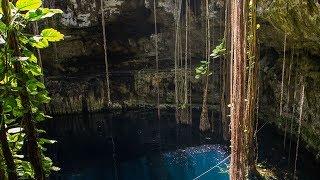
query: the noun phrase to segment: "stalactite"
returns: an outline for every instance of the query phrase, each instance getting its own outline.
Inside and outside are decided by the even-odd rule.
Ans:
[[[284,84],[285,74],[286,58],[286,47],[287,39],[287,35],[285,32],[284,41],[283,56],[282,72],[281,87],[280,102],[279,108],[280,110],[280,117],[282,116],[283,110],[283,98]]]
[[[206,38],[206,44],[205,55],[207,63],[207,72],[205,76],[205,78],[203,90],[203,96],[202,111],[200,117],[200,127],[199,127],[201,131],[206,131],[210,129],[210,124],[208,116],[208,88],[209,84],[210,64],[210,53],[211,49],[210,44],[211,37],[210,32],[210,25],[209,8],[209,4],[208,0],[206,0],[205,3],[205,7],[206,11],[205,12],[206,25],[205,32],[206,30],[205,36],[206,34],[205,40]]]
[[[299,179],[296,176],[297,162],[298,158],[299,144],[300,140],[301,128],[303,116],[304,97],[305,95],[305,85],[303,80],[303,76],[301,79],[302,86],[301,95],[300,103],[299,116],[299,125],[297,135],[296,153],[295,156],[294,173],[293,176],[294,174],[294,179]]]
[[[245,55],[245,51],[244,22],[244,11],[243,6],[245,2],[244,0],[231,0],[231,43],[232,47],[231,48],[232,58],[234,63],[232,66],[232,77],[233,75],[232,84],[231,109],[231,151],[230,174],[231,179],[241,180],[245,180],[245,173],[244,160],[246,159],[245,155],[246,155],[243,141],[244,137],[244,125],[243,118],[244,120],[245,102],[245,94],[244,90],[245,82]]]
[[[102,25],[103,37],[103,45],[104,51],[105,69],[106,77],[107,95],[107,102],[109,106],[111,103],[111,96],[110,87],[109,70],[108,59],[107,52],[107,48],[106,31],[105,15],[104,8],[104,0],[100,0],[101,16],[102,22],[101,20]]]

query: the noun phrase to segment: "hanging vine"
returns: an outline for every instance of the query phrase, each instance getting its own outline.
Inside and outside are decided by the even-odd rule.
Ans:
[[[280,99],[280,103],[279,107],[280,111],[280,117],[282,116],[283,112],[283,102],[284,86],[285,73],[286,61],[286,47],[287,39],[287,35],[285,32],[284,39],[283,54],[282,72],[281,85]]]
[[[299,148],[300,139],[301,129],[302,122],[303,116],[303,110],[305,94],[305,87],[303,79],[303,78],[302,76],[301,81],[302,85],[300,98],[300,102],[299,117],[299,123],[297,135],[296,153],[295,155],[294,172],[294,179],[298,179],[296,175],[297,164]]]
[[[248,68],[247,66],[248,71],[246,93],[246,109],[244,118],[245,122],[246,138],[245,137],[246,143],[246,153],[247,153],[246,157],[248,158],[246,161],[248,167],[248,171],[249,175],[256,172],[256,168],[255,163],[256,155],[254,143],[254,124],[255,118],[254,114],[256,106],[257,98],[257,88],[258,90],[257,79],[259,70],[258,69],[257,43],[257,30],[258,26],[256,21],[257,7],[256,0],[249,0],[248,16],[248,20],[247,29],[248,27],[247,42],[248,54],[247,58]]]
[[[104,51],[105,69],[106,78],[107,94],[107,104],[110,105],[111,103],[111,97],[110,86],[109,71],[108,58],[107,51],[107,47],[106,30],[105,15],[104,4],[104,0],[100,0],[101,16],[102,21],[101,21],[103,36],[103,45]]]
[[[205,61],[204,63],[206,71],[205,70],[204,79],[203,96],[202,109],[200,117],[200,127],[199,127],[201,131],[206,131],[210,129],[210,124],[208,114],[208,96],[209,80],[209,76],[213,74],[214,73],[210,72],[210,62],[211,42],[210,25],[209,8],[209,4],[208,0],[206,0],[205,3],[205,40],[206,44],[205,49]]]

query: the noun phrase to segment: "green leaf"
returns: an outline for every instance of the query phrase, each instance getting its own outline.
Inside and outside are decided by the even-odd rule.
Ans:
[[[26,72],[30,73],[29,72],[34,76],[38,76],[42,75],[42,71],[40,67],[36,64],[34,63],[27,62],[25,63],[26,65],[25,64],[26,69],[25,67]]]
[[[30,58],[28,60],[34,63],[37,63],[37,58],[32,52],[27,49],[24,49],[23,51],[23,55],[25,55],[25,56]]]
[[[0,22],[0,32],[5,32],[7,30],[7,26],[1,21]]]
[[[35,119],[38,121],[42,121],[48,118],[49,119],[53,118],[52,117],[47,115],[42,112],[38,111],[35,115]]]
[[[24,17],[26,19],[30,21],[35,21],[46,18],[51,17],[56,14],[60,14],[64,12],[63,11],[59,9],[40,8],[39,9],[27,12]]]
[[[48,28],[50,29],[45,29],[41,32],[41,36],[45,39],[50,42],[56,42],[62,40],[64,37],[65,36],[58,31],[52,28]]]
[[[28,81],[27,82],[27,89],[30,93],[30,94],[34,95],[38,94],[38,88],[43,89],[45,89],[45,85],[41,82],[36,80],[37,79],[32,79]]]
[[[45,48],[49,46],[49,44],[48,40],[39,36],[35,36],[31,38],[30,37],[30,42],[31,46],[35,47],[40,49]]]
[[[47,92],[42,92],[37,95],[37,100],[42,103],[46,103],[45,104],[49,103],[51,99],[48,95]]]
[[[17,103],[14,97],[12,96],[8,97],[7,97],[4,102],[3,109],[3,110],[5,113],[10,112],[17,106]]]
[[[24,113],[23,114],[23,110],[18,108],[15,108],[14,107],[13,112],[14,117],[18,118],[16,117],[22,117]]]
[[[35,10],[41,7],[42,3],[42,1],[40,0],[18,0],[16,4],[16,7],[21,11],[26,11]]]

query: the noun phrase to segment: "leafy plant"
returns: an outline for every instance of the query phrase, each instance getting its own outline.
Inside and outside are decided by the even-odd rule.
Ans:
[[[42,69],[38,64],[38,59],[33,53],[32,47],[37,48],[44,48],[48,47],[50,42],[56,42],[61,40],[65,37],[57,30],[50,28],[43,29],[39,35],[32,35],[28,34],[28,28],[30,23],[51,17],[56,14],[63,13],[58,9],[42,8],[42,0],[20,0],[16,1],[2,0],[0,14],[0,79],[0,128],[1,141],[0,165],[4,164],[5,177],[11,179],[18,179],[14,176],[18,176],[23,179],[43,179],[48,176],[51,170],[59,170],[59,168],[53,166],[52,160],[44,155],[45,150],[45,144],[50,144],[56,141],[39,138],[39,133],[45,131],[36,129],[37,123],[50,117],[44,114],[42,106],[50,101],[45,85],[40,79],[43,75]],[[28,148],[27,152],[23,151],[24,146]]]
[[[205,75],[209,76],[212,75],[212,72],[208,71],[210,64],[210,60],[208,61],[200,61],[200,64],[196,67],[195,71],[196,73],[195,78],[198,79],[202,76]],[[219,57],[223,55],[224,55],[225,51],[226,51],[224,43],[224,41],[218,45],[218,47],[217,45],[210,56],[211,57],[214,59]]]

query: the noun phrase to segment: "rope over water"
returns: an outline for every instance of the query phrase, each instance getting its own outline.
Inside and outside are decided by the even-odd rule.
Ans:
[[[231,157],[229,156],[231,155],[228,156],[224,159],[218,163],[217,164],[206,171],[204,172],[200,175],[194,178],[193,180],[197,180],[198,179],[207,173],[211,171],[215,168],[217,167]]]

